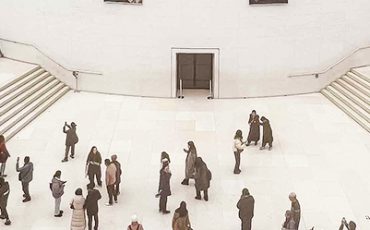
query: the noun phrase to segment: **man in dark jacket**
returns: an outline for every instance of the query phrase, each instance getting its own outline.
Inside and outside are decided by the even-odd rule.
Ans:
[[[93,184],[90,184],[87,186],[88,190],[88,195],[87,195],[84,207],[85,208],[87,212],[88,222],[88,230],[92,230],[92,218],[94,218],[95,225],[94,226],[94,230],[97,230],[99,225],[98,210],[99,212],[98,204],[98,200],[102,199],[101,198],[101,195],[99,191],[95,189]]]
[[[272,131],[269,120],[263,116],[262,115],[260,125],[264,126],[263,127],[263,132],[262,147],[260,147],[260,150],[263,150],[265,148],[266,144],[269,144],[269,150],[273,149],[272,148],[273,137],[272,132]]]
[[[79,143],[78,142],[78,137],[76,131],[76,126],[77,126],[73,121],[69,126],[66,121],[63,127],[63,132],[66,133],[66,141],[65,143],[66,147],[65,152],[65,156],[62,162],[67,162],[68,160],[68,156],[70,148],[71,149],[71,153],[70,157],[73,159],[74,158],[75,150],[75,144]],[[68,130],[66,129],[68,126]]]
[[[244,230],[251,230],[252,220],[252,219],[254,216],[254,205],[255,201],[253,197],[254,196],[251,196],[248,189],[246,188],[245,187],[242,191],[242,195],[240,199],[237,204],[237,208],[239,209],[239,218],[240,218],[242,222],[241,229]]]
[[[120,187],[122,171],[121,169],[121,165],[117,160],[117,155],[112,155],[111,157],[112,163],[114,163],[116,167],[117,171],[116,170],[116,175],[115,192],[116,196],[115,197],[115,201],[117,204],[117,197],[120,193]]]
[[[210,186],[210,182],[212,178],[212,175],[206,164],[202,159],[201,157],[197,157],[195,163],[195,172],[194,177],[195,181],[196,195],[195,199],[200,200],[201,200],[201,191],[205,192],[204,193],[204,200],[208,202],[208,190]]]
[[[171,195],[170,182],[171,175],[172,175],[170,170],[169,167],[168,159],[163,159],[162,164],[162,168],[160,171],[160,179],[159,184],[158,193],[160,197],[159,206],[159,211],[163,213],[163,214],[167,214],[171,212],[167,210],[167,197]]]
[[[10,188],[8,182],[7,183],[3,177],[0,177],[0,208],[1,212],[0,219],[4,219],[6,220],[5,225],[9,225],[11,224],[11,220],[10,222],[8,214],[7,209],[7,204],[10,191]]]
[[[29,183],[32,181],[33,177],[33,164],[34,163],[30,162],[30,157],[28,156],[27,155],[24,159],[24,165],[23,167],[19,167],[19,157],[17,157],[16,170],[18,173],[19,171],[19,180],[21,181],[22,185],[22,189],[24,193],[23,198],[24,196],[24,198],[23,202],[27,202],[31,200],[30,194],[29,191]]]

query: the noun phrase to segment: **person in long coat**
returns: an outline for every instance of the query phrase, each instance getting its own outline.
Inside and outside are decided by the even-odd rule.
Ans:
[[[79,140],[76,131],[76,126],[77,126],[73,121],[69,126],[66,121],[63,127],[63,131],[66,135],[66,139],[65,144],[66,146],[64,160],[63,158],[62,162],[67,162],[68,160],[68,156],[70,149],[71,151],[71,155],[69,156],[73,159],[74,158],[75,150],[75,144],[77,144]],[[68,129],[68,130],[66,129],[67,127]]]
[[[264,126],[263,127],[263,132],[262,147],[260,147],[260,150],[263,150],[265,148],[266,144],[269,144],[269,150],[273,149],[272,148],[273,137],[272,132],[272,131],[269,120],[263,116],[262,115],[260,125]]]
[[[240,199],[237,204],[237,208],[239,209],[239,219],[240,217],[242,223],[241,225],[241,229],[244,230],[251,230],[252,223],[252,219],[254,216],[254,207],[255,201],[253,197],[254,196],[251,196],[249,191],[246,187],[242,190],[242,194]]]
[[[131,218],[131,223],[127,228],[127,230],[144,230],[143,226],[141,226],[143,225],[139,223],[138,218],[136,215],[133,215]]]
[[[299,228],[300,221],[301,215],[301,209],[300,204],[297,198],[297,195],[293,192],[289,194],[289,199],[291,202],[291,211],[293,216],[293,220],[295,221],[297,229]]]
[[[237,130],[234,137],[233,150],[235,159],[234,174],[240,174],[241,170],[240,169],[240,162],[241,154],[244,150],[246,146],[244,141],[243,140],[243,135],[241,130]]]
[[[79,188],[75,191],[75,196],[70,204],[71,209],[73,209],[72,215],[71,226],[71,230],[84,230],[86,227],[86,223],[85,210],[84,205],[85,207],[85,199],[83,196],[82,190],[83,189]]]
[[[188,213],[188,210],[187,210],[185,201],[182,201],[179,208],[175,210],[175,211],[172,222],[172,229],[175,230],[187,230],[191,229],[191,226]]]
[[[89,184],[95,186],[94,180],[95,176],[97,181],[98,186],[102,186],[101,175],[101,167],[102,159],[101,155],[96,146],[93,146],[90,151],[87,158],[86,162],[87,174],[88,177],[90,182]]]
[[[195,165],[195,181],[196,195],[195,199],[200,200],[201,200],[201,191],[203,191],[204,195],[204,200],[208,202],[208,190],[210,186],[210,182],[212,178],[212,175],[206,164],[202,159],[201,157],[197,157]]]
[[[197,151],[193,141],[189,141],[188,144],[188,149],[183,149],[186,154],[187,152],[187,155],[185,163],[185,178],[182,182],[181,184],[184,185],[189,185],[189,180],[190,178],[194,178],[195,168],[195,163],[197,156]]]
[[[0,176],[5,177],[6,177],[5,170],[7,160],[10,156],[10,155],[6,147],[5,143],[5,139],[4,135],[0,135],[0,165],[1,163],[0,170]]]
[[[170,180],[172,174],[169,168],[168,160],[166,159],[164,159],[162,168],[160,171],[160,177],[159,184],[158,193],[160,197],[159,204],[159,211],[163,213],[163,214],[167,214],[171,212],[167,210],[167,202],[168,196],[170,196],[171,195]]]
[[[0,177],[0,203],[1,219],[5,219],[6,220],[5,225],[10,225],[11,223],[7,210],[8,197],[9,197],[10,190],[9,183],[2,177]]]
[[[257,145],[260,138],[260,129],[259,114],[258,116],[256,112],[254,109],[250,115],[248,123],[250,127],[250,128],[247,140],[247,146],[249,146],[252,141],[256,143],[254,144]]]
[[[102,197],[99,191],[100,190],[94,189],[94,184],[89,184],[87,187],[88,191],[88,195],[87,195],[85,203],[85,207],[88,219],[88,230],[92,230],[92,226],[93,218],[95,223],[94,226],[94,230],[97,230],[99,226],[99,214],[98,216],[99,211],[99,207],[98,202]]]
[[[293,218],[293,213],[289,210],[287,210],[285,214],[286,219],[284,223],[283,222],[282,230],[296,230],[298,229],[296,224]]]

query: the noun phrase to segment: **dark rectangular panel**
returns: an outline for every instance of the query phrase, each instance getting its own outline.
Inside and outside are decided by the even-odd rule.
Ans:
[[[288,0],[249,0],[249,3],[252,4],[269,4],[284,3],[288,3]]]

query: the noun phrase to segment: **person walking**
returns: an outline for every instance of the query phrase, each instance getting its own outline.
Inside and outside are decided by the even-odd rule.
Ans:
[[[101,155],[96,146],[93,146],[90,151],[88,155],[86,163],[87,173],[88,179],[89,177],[90,184],[94,185],[93,187],[95,187],[94,179],[96,177],[97,182],[98,186],[102,186],[101,175],[101,167],[102,159]]]
[[[287,210],[285,214],[286,219],[284,223],[283,222],[282,230],[298,230],[297,226],[293,218],[293,213],[289,210]]]
[[[4,135],[0,135],[0,165],[1,163],[0,170],[0,177],[6,177],[7,175],[5,173],[6,164],[7,160],[10,156],[10,155],[6,147],[5,140],[5,139]]]
[[[133,215],[131,218],[131,223],[127,228],[127,230],[144,230],[143,226],[139,223],[138,218],[136,215]]]
[[[109,202],[105,204],[108,206],[112,206],[113,204],[113,198],[114,196],[114,200],[117,201],[117,196],[115,192],[115,188],[116,180],[117,169],[114,163],[109,160],[110,159],[105,159],[106,171],[106,175],[105,180],[106,178],[106,183],[109,200]]]
[[[175,230],[190,230],[191,228],[191,226],[189,218],[188,211],[186,207],[186,202],[184,201],[182,201],[179,208],[175,210],[175,211],[172,222],[172,229]]]
[[[195,163],[197,156],[197,151],[193,141],[189,141],[188,144],[188,149],[183,149],[186,154],[187,152],[187,156],[185,162],[185,178],[182,182],[181,184],[184,185],[189,185],[189,180],[190,178],[194,178],[195,168]]]
[[[7,207],[8,199],[10,191],[9,183],[2,177],[0,177],[0,208],[1,212],[0,219],[5,219],[5,225],[11,225],[11,220],[10,222],[9,216],[7,211]]]
[[[239,209],[239,217],[241,220],[241,230],[251,230],[252,228],[252,220],[254,216],[254,207],[255,201],[253,196],[251,196],[249,191],[246,187],[242,190],[242,194],[240,199],[237,204],[237,208]]]
[[[24,159],[24,165],[21,167],[19,167],[19,162],[20,158],[18,157],[17,156],[16,171],[19,172],[19,177],[18,177],[22,184],[23,196],[24,197],[23,202],[26,202],[31,201],[31,197],[29,191],[29,185],[30,183],[33,179],[33,164],[34,163],[30,162],[30,157],[28,156],[27,155]]]
[[[75,192],[75,196],[72,200],[70,204],[71,209],[73,210],[72,215],[71,226],[71,230],[85,230],[86,226],[85,209],[85,198],[83,197],[83,193],[81,188],[78,188]]]
[[[249,119],[248,123],[250,127],[250,128],[247,140],[247,146],[249,146],[252,141],[256,143],[254,144],[257,145],[260,138],[260,129],[259,114],[258,116],[255,110],[253,110],[249,117]]]
[[[163,213],[163,214],[167,214],[171,212],[167,210],[167,204],[168,196],[172,195],[171,194],[170,181],[171,175],[172,175],[170,170],[169,167],[168,159],[164,159],[162,163],[162,167],[160,171],[160,178],[159,182],[158,195],[160,196],[159,205],[159,211]]]
[[[296,224],[297,230],[299,227],[301,215],[301,209],[300,204],[295,193],[293,192],[289,194],[289,199],[291,202],[291,210],[293,217],[293,219]]]
[[[70,149],[71,151],[71,155],[69,156],[73,159],[74,158],[75,150],[75,144],[77,144],[79,140],[76,131],[76,126],[77,126],[73,121],[69,126],[66,121],[63,127],[63,131],[66,135],[66,140],[65,144],[66,146],[64,160],[63,158],[62,162],[67,162],[68,160],[68,156]],[[68,129],[68,130],[66,129],[67,127]]]
[[[116,195],[115,203],[116,202],[117,204],[117,196],[120,195],[120,188],[121,178],[122,172],[121,165],[117,160],[117,155],[112,155],[111,158],[112,161],[116,167],[117,171],[116,172],[116,181],[114,191]]]
[[[195,177],[194,175],[195,181],[196,195],[195,199],[200,200],[201,200],[201,191],[203,191],[204,195],[204,200],[208,202],[208,190],[210,186],[210,182],[212,178],[212,175],[206,164],[202,159],[201,157],[197,157],[195,164]]]
[[[241,130],[237,130],[234,136],[233,150],[235,159],[234,174],[240,174],[241,170],[240,169],[240,156],[246,146],[244,141],[243,140],[243,135]]]
[[[101,196],[100,192],[96,189],[94,189],[94,185],[93,184],[89,184],[87,187],[88,191],[88,195],[87,195],[84,208],[86,209],[86,211],[88,219],[88,230],[92,230],[92,223],[93,217],[95,222],[94,226],[94,230],[98,230],[99,223],[98,210],[99,212],[98,202],[101,198]]]
[[[64,189],[66,181],[62,181],[61,178],[61,171],[59,170],[57,171],[56,171],[52,179],[52,181],[50,185],[52,193],[53,198],[54,196],[55,202],[55,206],[54,217],[62,217],[64,211],[60,210],[61,198],[64,193]]]
[[[271,150],[272,149],[272,145],[273,139],[272,131],[269,120],[263,116],[262,115],[260,125],[264,126],[263,127],[263,133],[262,146],[260,147],[260,151],[261,150],[265,149],[266,144],[269,144],[269,148],[267,149]]]

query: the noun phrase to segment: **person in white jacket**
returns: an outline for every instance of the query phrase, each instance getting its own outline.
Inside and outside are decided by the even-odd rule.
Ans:
[[[243,153],[245,146],[246,148],[246,142],[243,141],[243,137],[242,132],[241,130],[237,130],[235,135],[234,138],[233,153],[234,151],[235,161],[234,174],[240,174],[241,170],[240,169],[240,155],[242,151]]]
[[[85,208],[84,210],[85,200],[85,199],[83,196],[82,190],[83,189],[79,188],[75,191],[75,195],[76,195],[73,199],[70,204],[71,209],[73,209],[72,215],[71,226],[71,230],[84,230],[86,227]]]

